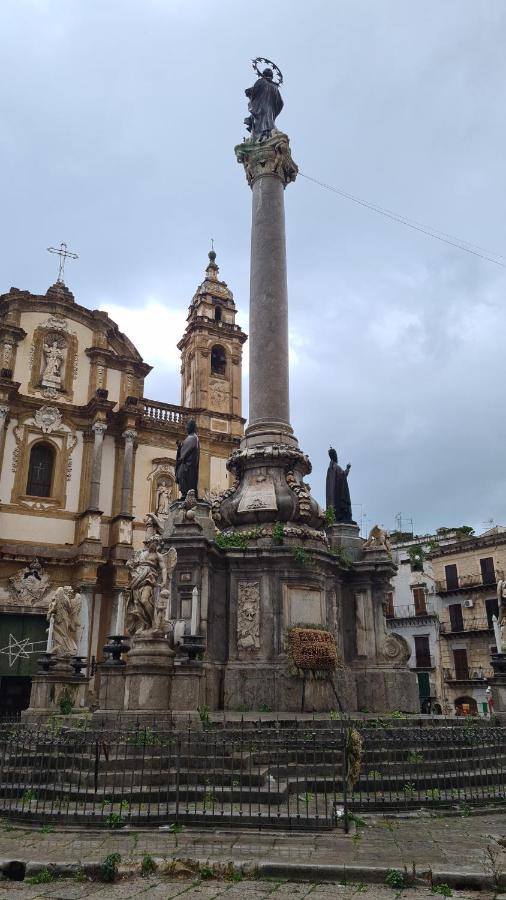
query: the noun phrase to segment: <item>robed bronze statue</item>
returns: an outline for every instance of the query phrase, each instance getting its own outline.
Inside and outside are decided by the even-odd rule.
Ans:
[[[282,82],[281,72],[275,64],[264,58],[257,58],[253,63],[253,67],[259,76],[260,76],[252,87],[245,90],[245,93],[249,99],[248,108],[250,114],[244,121],[253,140],[261,141],[270,137],[275,125],[275,120],[283,108],[283,101],[278,87]],[[271,64],[261,71],[258,67],[258,62],[265,62]],[[278,77],[278,81],[274,81],[274,73]]]
[[[185,498],[189,490],[194,490],[197,497],[197,492],[198,484],[200,447],[199,440],[196,430],[196,424],[195,420],[191,418],[188,422],[187,427],[187,436],[182,443],[178,445],[175,470],[175,477],[180,490],[182,499]]]
[[[348,474],[351,467],[349,463],[344,471],[338,464],[338,457],[335,449],[331,447],[328,452],[330,460],[326,481],[326,507],[333,507],[336,522],[353,524],[351,502],[348,481]]]

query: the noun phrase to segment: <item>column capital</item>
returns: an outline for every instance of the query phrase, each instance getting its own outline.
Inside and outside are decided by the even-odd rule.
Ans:
[[[98,421],[93,424],[92,429],[92,430],[95,434],[99,436],[104,434],[107,429],[107,425],[106,423],[101,421]]]
[[[122,434],[123,439],[126,441],[134,441],[137,437],[137,433],[135,429],[126,429]]]
[[[288,136],[274,129],[269,138],[263,141],[246,140],[235,147],[236,160],[244,166],[246,177],[251,188],[257,179],[263,176],[273,176],[279,178],[282,182],[284,187],[295,180],[298,173],[298,167],[292,159]]]
[[[9,412],[10,408],[8,405],[0,403],[0,420],[6,421],[5,420]]]

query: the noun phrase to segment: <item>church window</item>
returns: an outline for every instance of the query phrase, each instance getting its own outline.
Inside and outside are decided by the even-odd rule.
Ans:
[[[222,311],[221,307],[217,306],[215,309],[214,315],[215,321],[220,322],[222,321]]]
[[[55,452],[52,446],[47,443],[37,443],[32,448],[30,454],[28,477],[27,481],[26,494],[31,496],[46,497],[51,496],[51,491],[53,475]]]
[[[214,374],[225,375],[226,371],[226,354],[224,348],[219,345],[214,345],[211,351],[211,372]]]

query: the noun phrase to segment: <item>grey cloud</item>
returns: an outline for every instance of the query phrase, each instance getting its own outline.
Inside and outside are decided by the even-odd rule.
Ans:
[[[279,1],[252,11],[232,0],[165,3],[153,0],[44,0],[4,0],[0,13],[0,45],[4,75],[0,88],[0,157],[2,165],[1,283],[43,292],[55,276],[54,262],[43,248],[64,239],[81,254],[66,278],[78,301],[92,307],[109,303],[139,307],[151,296],[184,310],[202,274],[211,237],[215,238],[221,272],[235,293],[243,324],[247,325],[250,195],[232,149],[243,137],[244,89],[252,78],[250,59],[257,54],[272,56],[285,72],[285,108],[278,124],[290,134],[294,157],[305,173],[501,253],[504,246],[505,140],[504,108],[506,9],[502,3],[477,4],[472,0],[357,0]],[[370,519],[391,526],[397,510],[412,515],[420,531],[463,521],[479,526],[489,517],[505,522],[503,343],[505,271],[386,220],[300,179],[286,191],[291,326],[298,360],[291,377],[292,417],[301,444],[313,458],[312,488],[322,501],[328,443],[334,443],[344,461],[352,461],[352,498],[362,503]],[[173,401],[180,397],[176,374],[154,371],[145,388],[150,396]]]

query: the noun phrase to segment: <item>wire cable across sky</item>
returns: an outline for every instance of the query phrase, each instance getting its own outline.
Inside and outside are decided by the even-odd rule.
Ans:
[[[318,180],[306,174],[299,171],[299,175],[309,181],[323,188],[370,210],[389,219],[456,248],[464,251],[506,269],[506,257],[452,235],[411,219],[351,194],[341,189]]]

